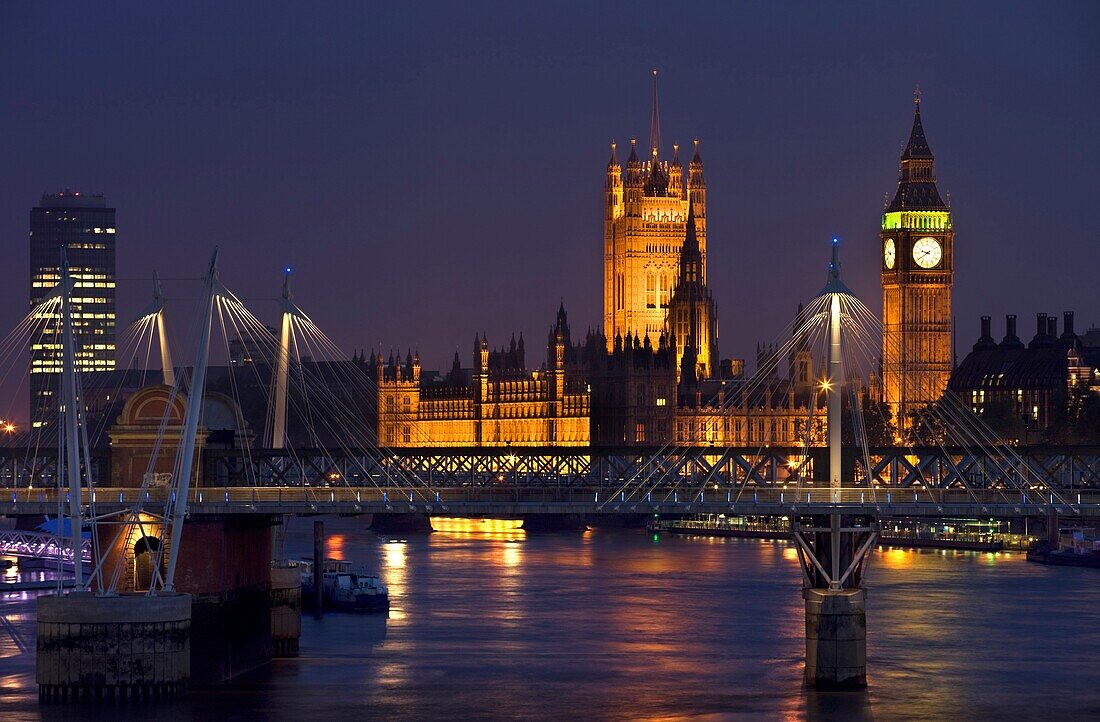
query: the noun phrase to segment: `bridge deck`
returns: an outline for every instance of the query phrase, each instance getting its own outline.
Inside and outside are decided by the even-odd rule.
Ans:
[[[770,488],[740,491],[671,492],[659,497],[655,492],[636,498],[627,493],[609,496],[607,489],[544,489],[501,484],[490,488],[472,487],[429,491],[421,487],[207,487],[191,490],[187,511],[191,514],[251,514],[272,515],[422,513],[437,515],[506,516],[537,514],[705,514],[776,515],[837,513],[916,517],[1044,517],[1053,512],[1062,516],[1100,518],[1100,491],[1090,490],[1055,496],[1007,491],[923,490],[842,489],[834,495],[828,489],[788,490]],[[55,514],[60,493],[67,499],[66,492],[53,489],[20,489],[0,493],[0,514]],[[93,496],[97,515],[132,507],[142,494],[139,488],[98,488]],[[169,496],[163,488],[146,491],[142,507],[155,513],[164,509]],[[83,503],[90,506],[92,495],[85,491]]]

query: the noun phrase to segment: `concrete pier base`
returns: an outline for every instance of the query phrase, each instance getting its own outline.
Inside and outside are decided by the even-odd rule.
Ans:
[[[806,619],[806,654],[805,683],[820,687],[866,687],[866,589],[833,590],[813,588],[803,589]]]
[[[380,534],[430,533],[433,531],[429,515],[422,513],[395,513],[393,514],[374,514],[370,524],[370,530]]]
[[[217,594],[195,594],[192,604],[192,656],[193,662],[192,687],[200,687],[219,685],[239,675],[269,663],[272,658],[270,583],[264,583]]]
[[[96,699],[169,699],[181,696],[186,691],[190,678],[190,634],[192,597],[186,594],[162,594],[155,596],[128,594],[111,597],[101,597],[86,593],[74,593],[66,596],[44,596],[37,600],[37,638],[36,671],[40,702],[60,702]]]
[[[574,514],[541,514],[523,516],[523,531],[536,533],[559,532],[569,532],[584,531],[588,529],[587,521],[584,517]]]
[[[273,656],[281,658],[298,656],[301,631],[301,585],[300,568],[283,563],[272,564],[271,575],[271,631]]]

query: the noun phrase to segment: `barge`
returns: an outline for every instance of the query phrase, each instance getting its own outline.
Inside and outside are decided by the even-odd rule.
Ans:
[[[352,571],[350,561],[326,559],[322,563],[322,604],[329,609],[352,612],[388,612],[389,608],[388,590],[377,575]],[[316,598],[313,571],[313,559],[300,560],[302,601],[305,608],[312,608]]]

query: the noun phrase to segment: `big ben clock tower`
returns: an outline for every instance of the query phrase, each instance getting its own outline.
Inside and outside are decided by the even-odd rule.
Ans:
[[[889,404],[900,431],[908,425],[907,414],[939,399],[946,387],[951,371],[951,343],[953,266],[954,257],[951,209],[941,198],[936,185],[934,158],[922,128],[919,88],[915,97],[915,112],[911,134],[900,160],[900,174],[897,192],[883,213],[881,237],[881,274],[883,294],[882,378],[884,400]]]

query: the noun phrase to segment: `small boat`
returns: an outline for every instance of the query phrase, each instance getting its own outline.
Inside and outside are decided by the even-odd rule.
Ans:
[[[1052,545],[1047,541],[1040,541],[1033,543],[1026,555],[1027,561],[1051,565],[1085,567],[1100,568],[1100,541],[1085,533],[1094,531],[1090,530],[1071,530],[1070,534],[1060,534],[1058,549],[1052,549]]]
[[[1036,543],[1026,553],[1027,561],[1050,565],[1100,568],[1100,553],[1093,552],[1079,553],[1063,550],[1051,550],[1049,545],[1045,543]]]
[[[322,604],[329,609],[356,612],[384,612],[389,610],[388,590],[381,582],[380,576],[351,570],[351,562],[343,560],[325,559],[322,563]],[[309,608],[315,603],[315,595],[312,559],[300,560],[302,601],[304,607]]]

